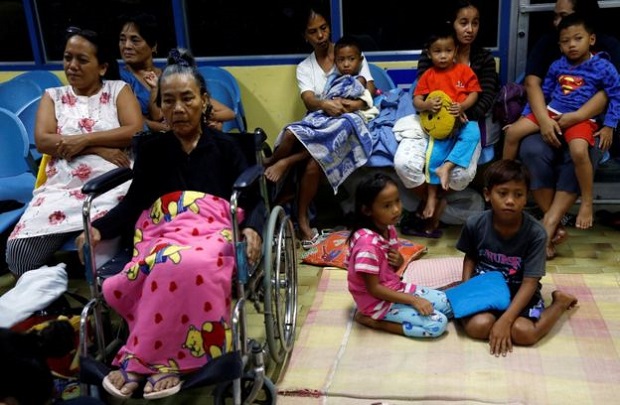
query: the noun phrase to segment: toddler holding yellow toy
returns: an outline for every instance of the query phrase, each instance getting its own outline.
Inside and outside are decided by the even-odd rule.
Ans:
[[[426,155],[425,174],[427,186],[427,199],[422,215],[424,219],[439,218],[444,205],[440,192],[451,190],[463,190],[468,184],[458,184],[451,181],[458,169],[466,170],[471,166],[476,150],[480,150],[480,132],[477,122],[469,122],[464,112],[475,103],[481,88],[475,73],[469,66],[455,62],[457,43],[452,25],[445,25],[430,37],[427,43],[426,50],[433,64],[419,79],[414,91],[413,102],[414,106],[419,113],[423,129],[429,136]]]

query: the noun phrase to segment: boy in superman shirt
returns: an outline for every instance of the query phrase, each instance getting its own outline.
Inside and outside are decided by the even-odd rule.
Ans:
[[[600,137],[599,147],[603,150],[610,149],[614,131],[620,118],[620,76],[606,53],[602,52],[592,55],[591,48],[597,40],[591,25],[581,16],[575,13],[563,18],[558,27],[559,33],[559,45],[563,56],[552,64],[544,80],[542,88],[546,99],[550,100],[547,108],[550,117],[554,119],[553,124],[557,135],[562,135],[567,143],[574,166],[581,193],[581,203],[575,224],[577,228],[587,229],[591,227],[593,222],[593,169],[589,156],[589,148],[595,145],[594,137],[598,129],[597,123],[591,119],[579,122],[562,132],[556,120],[562,115],[576,111],[600,90],[604,90],[609,100],[607,111],[604,117],[603,126],[598,133]],[[527,104],[523,117],[507,128],[502,158],[516,159],[520,140],[539,130],[539,123]],[[553,235],[554,230],[547,229],[548,235]]]

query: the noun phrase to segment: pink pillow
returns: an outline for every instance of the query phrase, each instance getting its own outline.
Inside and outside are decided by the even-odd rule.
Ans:
[[[411,262],[408,266],[403,275],[403,281],[417,285],[437,289],[444,289],[459,284],[462,280],[463,256],[458,257],[428,258]]]

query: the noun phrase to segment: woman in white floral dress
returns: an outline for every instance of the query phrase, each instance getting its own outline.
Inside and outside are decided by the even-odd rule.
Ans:
[[[73,27],[67,30],[67,40],[63,56],[63,66],[69,85],[46,90],[42,97],[36,119],[35,139],[38,150],[52,157],[44,168],[48,179],[34,191],[34,195],[25,212],[11,234],[7,246],[6,259],[12,273],[17,277],[27,271],[39,268],[47,263],[71,235],[82,230],[81,206],[85,197],[81,192],[82,187],[87,181],[119,166],[129,166],[131,162],[127,151],[133,135],[141,129],[142,119],[139,105],[129,86],[119,80],[107,80],[111,74],[118,76],[118,67],[109,65],[115,63],[111,53],[105,51],[101,38],[94,32]],[[93,211],[95,217],[101,216],[117,204],[124,195],[128,185],[117,188],[96,200]]]

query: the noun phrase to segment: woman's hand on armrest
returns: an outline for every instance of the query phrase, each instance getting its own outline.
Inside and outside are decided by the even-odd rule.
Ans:
[[[241,231],[247,243],[247,247],[246,252],[249,264],[253,266],[259,261],[261,257],[262,247],[262,238],[254,229],[250,228],[245,228]]]
[[[80,261],[83,265],[84,263],[83,249],[85,242],[86,244],[86,239],[85,232],[83,232],[76,238],[75,242]],[[91,244],[93,248],[100,242],[101,236],[99,230],[91,226]]]

